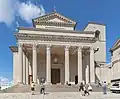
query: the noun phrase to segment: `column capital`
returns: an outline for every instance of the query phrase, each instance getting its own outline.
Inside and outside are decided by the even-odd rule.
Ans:
[[[23,43],[18,43],[18,47],[23,47]]]
[[[46,49],[49,50],[50,50],[51,46],[52,45],[46,45]]]
[[[66,46],[64,47],[65,51],[68,51],[70,47],[71,46]]]
[[[32,46],[34,50],[37,48],[37,44],[33,44]]]
[[[78,51],[82,51],[83,47],[84,46],[78,46]]]
[[[90,51],[94,51],[94,48],[92,47],[90,47]]]

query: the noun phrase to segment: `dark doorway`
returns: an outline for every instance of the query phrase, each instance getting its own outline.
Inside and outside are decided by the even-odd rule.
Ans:
[[[60,83],[60,69],[52,68],[51,71],[51,80],[52,84],[55,84]]]
[[[33,80],[33,76],[31,75],[29,75],[28,82],[28,84],[31,84]]]
[[[75,78],[75,84],[78,84],[78,75],[76,75]]]

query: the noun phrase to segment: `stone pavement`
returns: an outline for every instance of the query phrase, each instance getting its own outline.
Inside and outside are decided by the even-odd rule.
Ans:
[[[80,96],[82,95],[78,92],[54,92],[50,93],[46,93],[46,95],[42,95],[44,94],[40,95],[39,93],[36,93],[36,95],[32,95],[29,93],[0,93],[0,99],[120,99],[120,94],[110,93],[109,93],[105,95],[102,94],[104,93],[98,92],[94,92],[90,94],[92,95],[88,96]]]

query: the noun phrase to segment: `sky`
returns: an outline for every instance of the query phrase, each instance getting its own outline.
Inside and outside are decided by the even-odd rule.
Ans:
[[[0,0],[0,34],[1,32],[0,45],[0,82],[4,81],[11,82],[12,80],[12,76],[13,70],[12,65],[13,67],[12,53],[10,49],[9,50],[9,46],[14,45],[16,45],[16,40],[14,34],[16,31],[16,27],[21,26],[30,27],[32,26],[31,19],[33,19],[37,17],[51,12],[52,12],[55,8],[57,12],[70,18],[71,19],[75,20],[77,23],[76,30],[83,30],[84,26],[90,21],[106,24],[106,36],[107,46],[106,50],[107,54],[106,60],[108,64],[110,61],[110,55],[109,50],[120,36],[120,0]]]

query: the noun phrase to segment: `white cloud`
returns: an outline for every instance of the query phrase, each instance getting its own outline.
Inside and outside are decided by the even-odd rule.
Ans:
[[[22,18],[20,19],[27,21],[25,22],[31,23],[31,21],[32,19],[45,14],[45,11],[42,5],[39,6],[31,3],[30,1],[26,3],[24,2],[22,2],[22,3],[17,0],[0,0],[0,23],[5,23],[7,25],[11,25],[14,21],[16,17],[16,16]]]
[[[27,22],[30,23],[32,22],[32,19],[45,14],[45,12],[43,6],[38,7],[38,6],[35,5],[30,2],[26,2],[28,3],[21,3],[19,7],[19,13],[21,18]]]
[[[0,82],[8,82],[9,80],[8,79],[1,76],[0,77]]]
[[[12,5],[12,3],[13,5],[12,0],[0,0],[0,22],[3,23],[8,24],[6,25],[12,24],[12,23],[14,19],[14,10]]]
[[[0,76],[0,85],[8,84],[6,85],[8,85],[12,83],[13,82],[8,79],[4,77]]]

